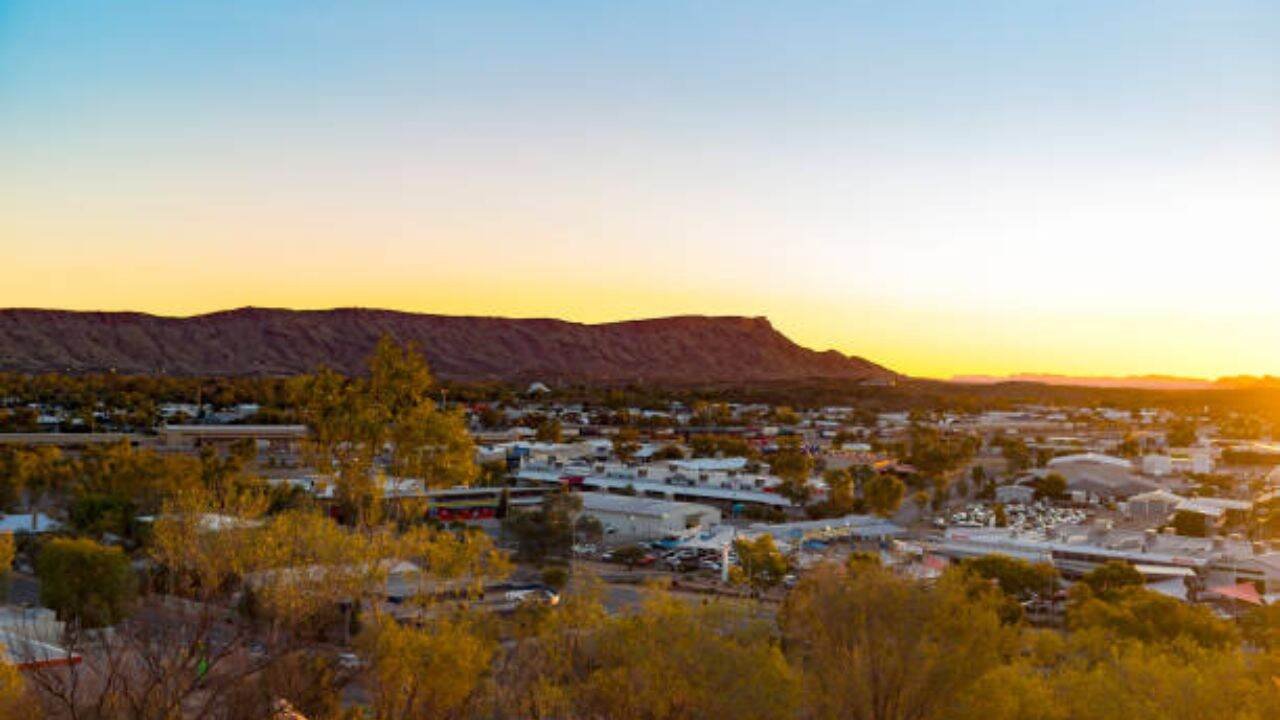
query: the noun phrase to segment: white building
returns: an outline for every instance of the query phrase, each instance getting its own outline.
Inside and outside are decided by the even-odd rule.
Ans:
[[[1159,489],[1130,497],[1125,506],[1126,514],[1130,517],[1147,521],[1162,522],[1172,515],[1186,499],[1163,489]]]
[[[637,495],[659,499],[789,507],[792,502],[770,490],[779,483],[778,477],[729,469],[699,469],[687,465],[688,461],[678,461],[633,467],[615,463],[599,463],[577,462],[569,463],[524,461],[515,476],[522,482],[556,484],[600,490],[633,490]]]
[[[1147,475],[1161,477],[1171,474],[1173,470],[1173,458],[1167,455],[1150,454],[1144,456],[1142,460],[1142,472]]]
[[[673,536],[682,536],[719,523],[721,519],[720,511],[713,506],[683,502],[678,502],[596,492],[581,493],[584,515],[596,518],[604,528],[607,536],[612,540],[625,541],[650,540]]]
[[[933,549],[940,554],[957,559],[999,554],[1035,562],[1052,563],[1063,575],[1078,576],[1112,560],[1128,562],[1147,578],[1164,578],[1196,575],[1212,586],[1226,583],[1255,582],[1261,584],[1268,595],[1280,594],[1280,553],[1263,544],[1228,538],[1193,538],[1164,533],[1114,530],[1100,522],[1092,526],[1065,526],[1048,532],[1020,531],[1004,528],[951,529]]]

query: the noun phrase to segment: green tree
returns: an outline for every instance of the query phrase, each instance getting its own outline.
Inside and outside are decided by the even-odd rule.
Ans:
[[[778,548],[771,534],[763,534],[753,539],[743,539],[735,540],[734,545],[738,558],[738,565],[731,570],[731,579],[738,583],[748,585],[757,592],[762,592],[780,584],[788,571],[788,563]]]
[[[1018,473],[1030,467],[1032,462],[1031,452],[1025,441],[1020,438],[1006,436],[997,441],[1000,447],[1002,455],[1005,459],[1008,472],[1013,473]]]
[[[135,581],[126,555],[119,548],[104,546],[88,539],[71,539],[55,538],[44,545],[37,560],[37,574],[41,584],[40,591],[41,603],[55,610],[61,619],[77,622],[81,628],[96,628],[115,624],[124,618],[135,592]]]
[[[632,428],[621,428],[612,440],[612,446],[614,454],[624,463],[631,461],[635,454],[640,448],[637,431]]]
[[[915,492],[912,496],[912,501],[919,513],[923,514],[930,502],[930,497],[929,493],[923,490]]]
[[[1088,588],[1094,595],[1104,599],[1108,599],[1114,597],[1126,588],[1135,587],[1141,587],[1144,583],[1143,577],[1131,564],[1121,561],[1109,561],[1085,574],[1081,579],[1080,585]]]
[[[563,433],[561,421],[557,418],[549,418],[541,422],[536,429],[535,440],[539,442],[553,443],[557,443],[561,442]]]
[[[504,531],[515,537],[518,545],[517,555],[526,562],[540,563],[549,558],[568,558],[574,541],[574,530],[577,514],[581,511],[582,501],[579,496],[564,489],[545,494],[540,508],[510,513],[504,524]]]
[[[1006,510],[1003,503],[996,503],[993,507],[993,522],[996,527],[1008,527],[1008,519]]]
[[[375,524],[381,513],[382,471],[396,477],[420,478],[430,487],[469,484],[477,477],[473,444],[461,412],[438,409],[430,394],[436,384],[422,355],[412,346],[400,346],[384,335],[370,357],[368,378],[345,378],[327,369],[294,381],[293,391],[310,432],[306,445],[307,455],[314,466],[332,479],[345,515],[358,526]]]
[[[1280,604],[1271,604],[1255,608],[1246,613],[1240,620],[1241,631],[1245,639],[1255,646],[1267,651],[1280,650]]]
[[[641,611],[606,621],[594,637],[591,649],[578,654],[580,663],[589,671],[573,683],[570,693],[577,712],[558,714],[553,717],[608,718],[615,720],[680,720],[686,718],[733,718],[741,720],[781,720],[794,717],[799,699],[797,676],[770,635],[769,629],[740,609],[717,603],[694,607],[677,599],[659,595],[648,600]]]
[[[813,471],[813,460],[802,447],[799,438],[793,436],[779,440],[779,448],[770,459],[770,468],[772,473],[780,478],[779,494],[797,504],[804,505],[812,493],[808,481]]]
[[[424,628],[407,627],[386,617],[377,619],[358,637],[357,646],[369,663],[370,694],[375,717],[387,720],[410,720],[418,718],[462,717],[481,689],[483,679],[493,660],[496,644],[479,629],[476,621],[469,617],[432,619]]]
[[[1182,510],[1177,510],[1172,519],[1172,526],[1178,535],[1203,538],[1207,536],[1209,531],[1206,518],[1203,514]]]
[[[1052,500],[1063,500],[1067,495],[1067,491],[1068,483],[1066,478],[1062,475],[1058,473],[1050,473],[1038,481],[1035,486],[1035,495],[1039,498],[1046,498]]]
[[[35,698],[31,697],[21,672],[16,666],[0,660],[0,720],[36,720],[40,715]],[[7,649],[0,643],[0,659],[7,655]]]
[[[1027,600],[1035,596],[1044,597],[1051,596],[1059,587],[1059,574],[1052,565],[1045,563],[1033,563],[1003,555],[989,555],[963,561],[962,567],[986,579],[995,581],[1004,593],[1018,600]]]
[[[1072,631],[1082,634],[1092,631],[1106,638],[1130,638],[1146,644],[1162,644],[1191,643],[1204,648],[1220,650],[1237,647],[1240,639],[1238,631],[1232,624],[1217,617],[1205,606],[1193,605],[1138,587],[1131,586],[1113,593],[1105,599],[1085,594],[1075,596],[1068,612],[1068,626]]]
[[[557,591],[563,589],[567,584],[570,578],[568,568],[562,565],[555,565],[544,568],[541,574],[541,580],[543,584]]]
[[[480,467],[478,479],[476,484],[485,487],[501,487],[509,484],[509,472],[506,463],[500,459],[483,463]]]
[[[27,508],[31,514],[33,530],[47,497],[63,489],[73,473],[58,448],[49,446],[17,447],[5,453],[0,469],[14,493],[26,494]]]
[[[864,482],[863,494],[868,510],[877,515],[888,518],[895,514],[901,505],[906,492],[906,486],[898,477],[885,473],[879,473]]]
[[[803,675],[808,717],[868,720],[902,720],[943,717],[988,672],[1001,666],[1016,648],[1016,629],[1002,624],[998,612],[1003,601],[995,590],[964,573],[948,572],[932,586],[919,585],[868,563],[854,572],[828,565],[809,572],[788,596],[781,611],[780,622],[789,655]]]

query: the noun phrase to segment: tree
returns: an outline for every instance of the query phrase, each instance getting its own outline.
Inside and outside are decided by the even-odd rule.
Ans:
[[[41,603],[56,610],[60,619],[76,622],[81,628],[96,628],[115,624],[124,618],[135,591],[135,583],[128,559],[120,548],[103,546],[89,539],[71,539],[55,538],[44,545],[37,560],[37,575],[41,583],[40,592]]]
[[[971,470],[971,478],[972,484],[976,487],[981,487],[987,482],[987,475],[985,467],[981,465],[974,465]]]
[[[509,516],[510,506],[510,489],[504,486],[500,493],[497,505],[495,509],[495,518],[500,521],[504,520]]]
[[[1068,628],[1079,634],[1095,633],[1104,638],[1130,638],[1148,645],[1170,645],[1190,643],[1203,648],[1221,650],[1238,646],[1240,637],[1234,625],[1215,616],[1209,608],[1201,605],[1193,605],[1139,587],[1129,586],[1104,598],[1085,593],[1074,598],[1068,613]]]
[[[1008,523],[1007,513],[1004,504],[1000,503],[996,503],[993,507],[993,522],[996,527],[1007,527]]]
[[[12,533],[0,533],[0,598],[4,598],[8,596],[9,578],[16,551],[14,539]]]
[[[83,450],[77,462],[65,464],[65,471],[76,478],[71,484],[72,500],[68,513],[72,526],[83,533],[96,536],[111,534],[128,541],[136,541],[136,518],[141,515],[153,515],[159,512],[166,498],[201,484],[203,473],[201,462],[191,456],[166,454],[131,447],[127,442],[93,445]]]
[[[368,659],[372,704],[375,717],[387,720],[458,717],[482,688],[481,681],[492,664],[496,643],[479,630],[477,621],[466,616],[435,619],[422,628],[407,627],[386,616],[378,618],[358,637],[358,649]]]
[[[1209,531],[1205,515],[1199,513],[1183,510],[1177,510],[1172,519],[1172,525],[1178,535],[1203,538],[1207,536]]]
[[[699,434],[691,437],[688,441],[693,457],[711,457],[715,456],[757,458],[759,453],[743,438],[734,436],[707,434]]]
[[[916,491],[912,496],[912,501],[919,513],[923,514],[930,502],[930,495],[924,490]]]
[[[501,460],[494,460],[482,464],[479,469],[479,476],[477,481],[477,485],[488,487],[501,487],[507,485],[509,481],[509,473],[508,468],[505,462]]]
[[[685,453],[678,445],[672,444],[662,446],[653,455],[653,460],[661,461],[672,460],[681,460],[685,459]]]
[[[823,477],[828,489],[827,501],[830,506],[833,515],[844,515],[852,512],[856,501],[853,476],[847,470],[839,469],[825,471]]]
[[[1050,473],[1035,483],[1035,496],[1038,498],[1046,498],[1052,500],[1059,500],[1064,499],[1067,495],[1068,482],[1064,476],[1058,473]]]
[[[401,574],[406,562],[417,568],[418,585],[400,607],[408,613],[420,608],[426,618],[439,616],[426,608],[440,588],[468,592],[482,588],[484,579],[504,575],[508,566],[484,534],[417,527],[401,534],[392,526],[352,529],[318,513],[295,510],[273,516],[263,515],[268,499],[256,490],[217,501],[207,489],[195,486],[166,503],[150,535],[147,554],[153,562],[152,593],[138,599],[145,610],[104,637],[68,633],[64,646],[94,660],[67,668],[40,668],[27,672],[49,715],[83,702],[86,684],[95,687],[96,704],[78,717],[151,719],[269,717],[271,702],[284,696],[300,708],[327,708],[351,673],[334,669],[331,655],[315,643],[340,621],[345,635],[356,607],[365,609],[365,627],[384,616],[382,599],[393,564]],[[211,512],[226,518],[211,526],[206,519]],[[193,602],[161,602],[160,597],[179,597]]]
[[[735,582],[748,585],[756,592],[763,592],[780,584],[788,571],[788,562],[779,550],[772,536],[766,533],[754,539],[743,539],[735,540],[734,545],[738,558],[738,564],[731,572],[731,577]]]
[[[574,535],[576,540],[587,543],[600,543],[604,537],[604,529],[603,525],[597,517],[583,514],[579,516],[574,524]]]
[[[1255,646],[1267,651],[1280,650],[1280,604],[1272,604],[1254,608],[1241,617],[1240,622],[1242,633],[1245,639]]]
[[[854,478],[848,470],[842,469],[827,470],[822,476],[827,487],[827,496],[824,501],[810,505],[805,509],[811,517],[840,517],[854,512],[860,503],[855,494]]]
[[[421,353],[413,346],[400,346],[384,335],[369,358],[369,378],[345,378],[328,369],[296,380],[291,388],[310,432],[304,449],[313,466],[332,478],[345,516],[357,525],[373,525],[380,515],[383,471],[395,477],[421,478],[429,488],[471,483],[477,476],[473,444],[461,412],[438,409],[430,394],[436,384]]]
[[[646,555],[646,551],[642,548],[636,545],[627,545],[614,550],[612,555],[615,560],[626,565],[628,570],[632,570]]]
[[[621,720],[678,720],[682,718],[738,718],[744,720],[792,719],[799,699],[796,675],[765,627],[742,611],[719,603],[696,608],[671,597],[657,596],[648,600],[639,612],[606,622],[598,633],[595,645],[586,655],[592,671],[576,683],[577,717],[605,717]]]
[[[1016,647],[1016,629],[1002,625],[998,612],[1001,601],[996,591],[962,572],[947,572],[932,586],[919,585],[868,563],[853,571],[829,565],[810,571],[787,597],[779,618],[789,656],[803,674],[809,717],[866,720],[903,720],[941,717],[989,671],[1003,664]]]
[[[1032,462],[1031,453],[1025,441],[1020,438],[1004,436],[997,441],[1006,462],[1006,468],[1011,473],[1018,473],[1030,467]]]
[[[978,439],[972,436],[944,433],[934,426],[914,422],[909,428],[906,452],[904,460],[926,474],[933,475],[941,475],[956,469],[973,457],[979,447]]]
[[[1002,617],[1011,622],[1023,618],[1022,603],[1036,599],[1045,600],[1053,597],[1059,586],[1059,573],[1050,563],[1033,563],[1003,555],[987,555],[966,560],[960,565],[964,570],[984,579],[994,582],[1009,599],[1002,611]]]
[[[543,584],[557,591],[562,590],[567,584],[569,580],[569,573],[567,567],[560,565],[554,565],[543,569],[541,576],[541,580]]]
[[[22,675],[16,666],[0,660],[0,720],[36,720],[39,716],[36,702],[28,695],[28,691]],[[4,658],[7,654],[6,648],[0,643],[0,658]]]
[[[1145,583],[1142,575],[1129,563],[1122,561],[1110,561],[1091,570],[1082,577],[1079,586],[1087,587],[1093,594],[1105,600],[1114,597],[1125,588],[1140,587]]]
[[[813,460],[801,446],[799,438],[790,437],[780,440],[778,450],[770,459],[770,468],[772,473],[780,478],[779,493],[796,504],[803,505],[809,498],[811,491],[808,481],[813,469]]]
[[[798,413],[791,408],[786,406],[777,406],[773,411],[771,415],[771,421],[779,425],[792,426],[799,424],[801,419]]]
[[[17,447],[8,452],[0,469],[4,473],[15,492],[24,493],[27,499],[27,507],[32,516],[31,520],[33,531],[37,522],[37,516],[42,510],[46,496],[61,489],[69,479],[70,473],[59,448],[47,446]]]
[[[1198,438],[1198,429],[1196,421],[1191,418],[1179,418],[1168,429],[1166,439],[1169,445],[1173,447],[1188,447],[1194,445]]]
[[[894,515],[900,507],[906,491],[906,487],[902,480],[892,474],[880,473],[872,477],[865,482],[863,488],[863,494],[868,510],[875,514],[886,518]]]
[[[562,441],[562,426],[561,421],[557,418],[550,418],[541,422],[536,429],[535,440],[539,442],[554,443],[558,443]]]
[[[612,441],[613,452],[622,462],[626,463],[631,461],[635,454],[640,448],[637,431],[632,428],[622,428],[614,437]]]
[[[1043,597],[1050,596],[1057,590],[1059,583],[1059,573],[1052,565],[1045,563],[1033,563],[1023,560],[1001,555],[989,555],[966,560],[961,564],[965,569],[986,579],[995,581],[1004,593],[1018,600],[1027,600],[1035,596]]]
[[[575,515],[581,511],[582,501],[579,496],[565,489],[545,494],[541,506],[535,510],[527,510],[511,513],[504,523],[504,530],[515,536],[518,544],[518,556],[527,562],[540,563],[549,558],[568,558],[574,541]]]

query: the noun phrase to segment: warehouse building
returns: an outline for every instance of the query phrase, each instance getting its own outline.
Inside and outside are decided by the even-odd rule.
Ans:
[[[720,511],[712,506],[693,503],[668,501],[649,498],[593,492],[581,494],[584,515],[596,518],[604,528],[607,536],[612,541],[632,541],[658,539],[673,536],[682,536],[719,523],[721,519]]]

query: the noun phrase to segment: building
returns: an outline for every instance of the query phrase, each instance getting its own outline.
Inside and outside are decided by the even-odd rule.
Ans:
[[[1177,452],[1168,455],[1158,454],[1150,454],[1143,457],[1142,464],[1142,472],[1147,475],[1161,477],[1176,473],[1208,474],[1214,471],[1214,461],[1209,451],[1205,449],[1195,449],[1188,452]]]
[[[306,425],[164,425],[158,429],[161,444],[164,448],[189,450],[209,445],[218,446],[225,446],[241,440],[252,440],[260,446],[294,448],[307,437],[308,431]]]
[[[1142,462],[1142,472],[1145,474],[1159,477],[1171,474],[1173,470],[1173,464],[1172,459],[1169,455],[1148,454],[1143,457]]]
[[[8,514],[0,513],[0,534],[42,534],[56,531],[62,527],[60,522],[42,513],[30,514]]]
[[[722,515],[717,508],[707,505],[684,502],[679,502],[595,492],[581,494],[583,514],[597,519],[603,527],[608,538],[619,541],[651,540],[694,533],[702,528],[719,524]]]
[[[1132,518],[1152,522],[1164,522],[1178,509],[1185,499],[1173,493],[1163,490],[1156,490],[1131,496],[1125,505],[1125,513]]]
[[[1017,484],[1010,484],[998,486],[995,491],[997,501],[1006,504],[1015,503],[1028,504],[1034,501],[1036,492],[1034,487],[1029,485]]]
[[[1036,472],[1041,476],[1056,472],[1066,479],[1068,489],[1075,492],[1084,492],[1090,499],[1105,500],[1124,499],[1134,495],[1158,489],[1160,485],[1135,473],[1132,463],[1125,459],[1096,453],[1083,453],[1055,458],[1047,462],[1047,469]]]
[[[64,623],[57,620],[55,612],[47,608],[29,608],[10,606],[0,606],[0,664],[11,664],[22,670],[80,664],[82,657],[59,646],[65,627]]]
[[[597,490],[632,492],[638,496],[676,501],[713,503],[724,508],[749,505],[785,508],[793,505],[788,499],[768,490],[777,484],[777,478],[746,473],[710,471],[691,473],[660,464],[638,467],[630,467],[617,464],[557,463],[544,464],[525,462],[515,474],[519,481],[532,484],[551,484]]]
[[[1268,595],[1280,595],[1280,554],[1267,545],[1234,538],[1198,538],[1179,536],[1168,532],[1115,530],[1102,521],[1090,526],[1062,526],[1049,531],[1020,531],[1007,528],[968,528],[948,530],[943,539],[933,544],[933,552],[956,560],[997,554],[1038,562],[1052,563],[1065,577],[1078,577],[1109,561],[1128,562],[1149,579],[1198,578],[1207,586],[1253,581]]]

